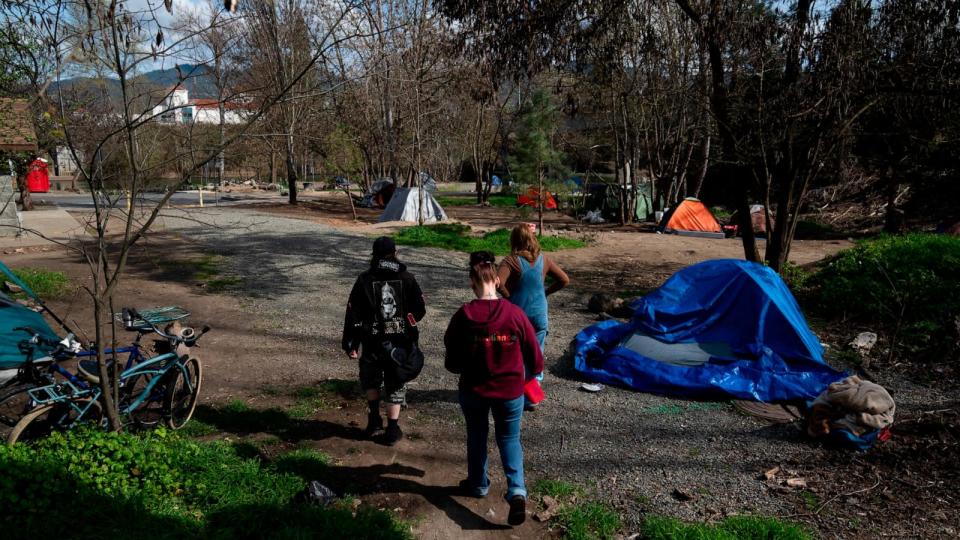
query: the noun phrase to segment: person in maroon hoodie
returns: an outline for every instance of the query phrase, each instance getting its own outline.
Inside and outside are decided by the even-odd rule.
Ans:
[[[522,524],[526,516],[526,493],[523,470],[523,453],[520,436],[526,374],[532,378],[543,371],[543,358],[533,326],[520,308],[496,296],[500,285],[493,254],[487,252],[475,252],[470,255],[470,279],[477,298],[461,307],[451,319],[444,338],[446,350],[445,369],[460,375],[459,398],[467,429],[468,478],[460,482],[460,487],[470,496],[483,497],[488,493],[490,483],[487,474],[487,443],[489,414],[493,414],[496,438],[508,486],[506,497],[509,504],[508,522],[512,525]]]

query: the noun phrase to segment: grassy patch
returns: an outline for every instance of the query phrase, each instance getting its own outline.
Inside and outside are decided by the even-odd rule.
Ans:
[[[605,540],[614,538],[621,527],[620,515],[608,505],[594,501],[585,500],[584,490],[578,486],[564,481],[549,479],[541,479],[532,484],[532,491],[542,502],[544,497],[553,498],[557,504],[551,526],[562,530],[562,538],[570,540]]]
[[[436,247],[469,253],[475,251],[484,250],[489,251],[499,256],[510,254],[509,236],[511,232],[507,229],[499,229],[479,237],[470,235],[470,227],[460,224],[440,224],[427,226],[417,226],[405,228],[394,236],[398,244],[419,247]],[[584,247],[585,243],[579,240],[560,237],[553,237],[545,236],[540,239],[541,246],[544,251],[555,251],[559,250]]]
[[[542,479],[535,482],[532,487],[532,491],[539,496],[549,496],[559,500],[562,499],[582,495],[582,490],[573,484],[558,480],[546,479]]]
[[[678,404],[673,403],[654,406],[645,408],[642,412],[647,414],[670,415],[679,415],[687,412],[702,411],[709,411],[730,410],[730,403],[706,402],[690,402],[692,403]]]
[[[318,412],[331,406],[328,392],[321,388],[313,387],[302,387],[293,392],[296,399],[294,405],[286,409],[290,417],[297,420],[301,420],[311,418]]]
[[[820,311],[832,318],[848,318],[872,325],[893,343],[898,353],[915,361],[933,360],[941,362],[959,352],[957,319],[960,314],[960,238],[943,235],[917,233],[900,236],[884,236],[860,242],[854,247],[840,253],[809,280],[812,290],[810,294]]]
[[[67,293],[69,289],[69,280],[63,272],[46,270],[35,268],[24,267],[24,268],[13,269],[13,273],[38,295],[41,299],[50,299],[59,297]]]
[[[476,206],[476,195],[464,196],[452,196],[440,196],[436,197],[439,204],[444,207],[469,206]],[[516,196],[508,194],[491,194],[487,201],[490,206],[504,208],[512,208],[516,206]]]
[[[673,518],[661,517],[649,517],[643,523],[641,537],[651,540],[798,540],[810,538],[809,534],[797,525],[768,517],[736,516],[727,518],[716,524],[687,523]]]
[[[611,508],[605,504],[594,502],[589,502],[568,507],[562,510],[556,517],[558,523],[564,530],[564,538],[568,540],[602,540],[613,539],[621,526],[620,516]]]
[[[208,423],[196,419],[192,419],[185,426],[178,431],[180,435],[188,437],[201,437],[213,435],[218,433],[218,429],[214,426]]]
[[[94,430],[81,430],[55,434],[34,446],[0,446],[0,522],[18,537],[62,536],[64,531],[77,538],[330,538],[411,539],[409,527],[386,512],[364,507],[354,509],[351,500],[344,500],[327,507],[298,503],[296,497],[310,480],[326,478],[328,457],[315,451],[297,450],[265,464],[258,459],[246,459],[231,445],[221,442],[203,443],[187,440],[162,430],[142,435],[108,433]],[[67,501],[83,515],[81,520],[75,512],[54,510]]]

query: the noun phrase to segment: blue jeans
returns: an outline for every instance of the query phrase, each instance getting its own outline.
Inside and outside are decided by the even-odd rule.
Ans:
[[[479,396],[469,391],[460,390],[459,399],[464,416],[467,429],[467,443],[468,483],[474,491],[474,495],[485,496],[489,490],[490,482],[487,473],[487,443],[489,427],[489,416],[492,411],[494,420],[495,436],[507,482],[506,500],[518,495],[526,497],[527,493],[524,482],[523,457],[520,434],[524,400],[522,396],[511,400],[490,399]]]

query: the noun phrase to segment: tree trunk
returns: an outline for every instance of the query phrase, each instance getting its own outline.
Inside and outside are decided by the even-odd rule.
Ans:
[[[100,381],[99,385],[101,392],[100,398],[103,410],[106,414],[109,426],[112,431],[120,431],[122,427],[114,398],[112,379],[107,363],[105,341],[106,337],[103,332],[104,315],[105,307],[102,299],[94,297],[94,303],[95,333],[98,373]]]
[[[297,174],[294,156],[294,142],[292,132],[289,132],[286,137],[287,141],[286,146],[286,165],[289,199],[289,204],[294,205],[298,204],[297,195]]]
[[[708,169],[710,156],[711,140],[711,136],[707,135],[704,140],[703,153],[703,162],[691,197],[699,198]]]
[[[34,207],[31,194],[26,184],[26,180],[24,175],[18,175],[16,178],[17,186],[20,194],[21,210],[24,211],[30,211],[34,209]]]
[[[538,185],[539,189],[538,196],[538,210],[539,234],[542,236],[544,229],[544,221],[543,214],[545,199],[546,197],[544,191],[544,175],[542,169],[538,176]]]
[[[897,234],[901,232],[903,224],[903,215],[898,209],[896,203],[900,185],[897,174],[894,168],[890,167],[887,171],[886,204],[884,227],[883,231],[892,234]]]

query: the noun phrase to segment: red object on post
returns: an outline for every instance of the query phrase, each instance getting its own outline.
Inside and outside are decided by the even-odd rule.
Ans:
[[[26,176],[27,189],[32,193],[45,193],[49,191],[50,187],[50,181],[46,162],[38,158],[29,165],[29,169]]]

